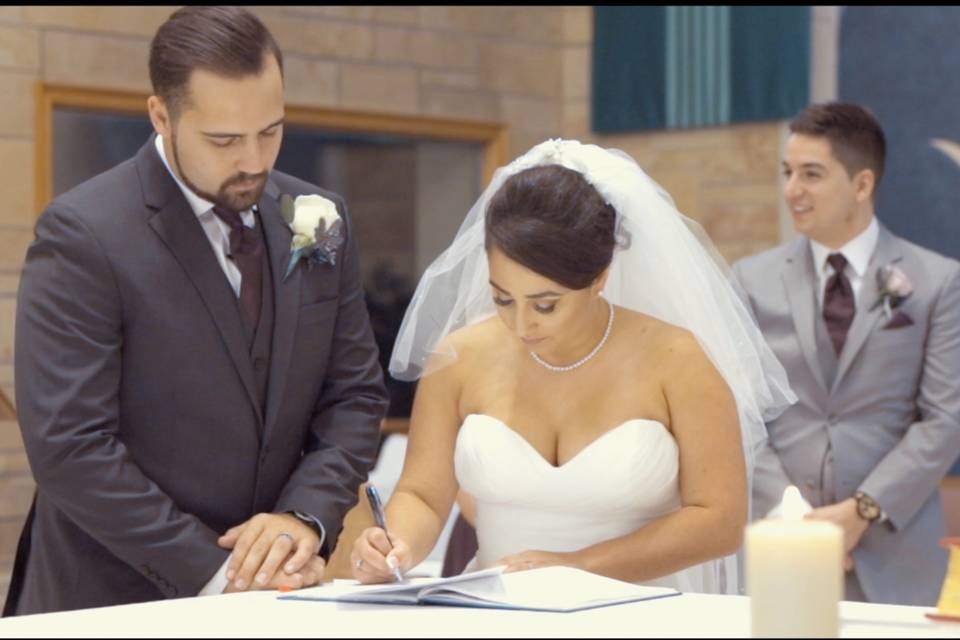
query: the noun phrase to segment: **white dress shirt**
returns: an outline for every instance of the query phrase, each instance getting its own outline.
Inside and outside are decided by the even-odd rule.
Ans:
[[[162,137],[158,134],[155,141],[157,152],[164,165],[182,192],[193,211],[197,216],[205,232],[217,259],[235,293],[239,297],[242,279],[239,269],[233,261],[228,259],[230,227],[213,212],[213,203],[197,195],[185,184],[172,169],[166,157]],[[226,570],[230,556],[197,595],[211,595],[220,594],[227,585]],[[325,541],[325,529],[320,521],[314,517],[300,512],[292,512],[297,518],[315,524],[320,530],[320,547]],[[252,207],[240,213],[243,224],[249,228],[254,228],[257,223]]]
[[[855,301],[857,300],[870,259],[876,247],[879,235],[879,224],[874,216],[866,229],[839,249],[833,250],[811,239],[810,241],[818,283],[818,304],[822,310],[827,280],[833,275],[834,270],[827,260],[828,256],[834,253],[841,253],[847,261],[846,275],[851,285]]]

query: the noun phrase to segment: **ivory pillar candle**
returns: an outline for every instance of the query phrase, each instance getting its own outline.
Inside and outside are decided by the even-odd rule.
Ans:
[[[764,519],[749,525],[745,534],[747,587],[751,602],[751,624],[753,637],[837,637],[839,630],[838,604],[843,594],[843,563],[844,555],[843,530],[829,521],[803,520],[804,511],[809,510],[795,486],[784,492],[780,519]]]

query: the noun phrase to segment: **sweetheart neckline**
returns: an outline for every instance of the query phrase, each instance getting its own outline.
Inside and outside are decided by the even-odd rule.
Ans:
[[[630,424],[645,423],[652,423],[662,428],[664,433],[672,439],[672,435],[664,424],[657,420],[642,418],[636,418],[630,419],[606,431],[583,447],[573,456],[563,463],[555,466],[548,460],[524,437],[500,419],[487,414],[477,413],[471,413],[466,416],[461,426],[461,431],[472,416],[487,418],[498,424],[519,440],[547,467],[554,470],[562,470],[581,457],[583,453],[607,436]]]

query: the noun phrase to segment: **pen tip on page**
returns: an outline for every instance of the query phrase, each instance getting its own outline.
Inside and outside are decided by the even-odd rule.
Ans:
[[[393,573],[396,578],[398,582],[403,581],[403,577],[399,569],[397,557],[393,556],[388,556],[386,559],[386,563]]]

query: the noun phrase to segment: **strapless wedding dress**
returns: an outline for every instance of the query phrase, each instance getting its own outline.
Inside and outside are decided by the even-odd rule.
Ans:
[[[573,551],[634,532],[651,521],[680,508],[678,445],[666,427],[656,420],[632,419],[601,435],[563,465],[553,466],[524,438],[501,421],[488,415],[470,414],[461,426],[455,446],[455,472],[462,489],[476,497],[476,527],[479,550],[469,569],[488,567],[504,556],[526,550]],[[718,563],[708,562],[642,584],[674,587],[682,591],[721,593]]]

